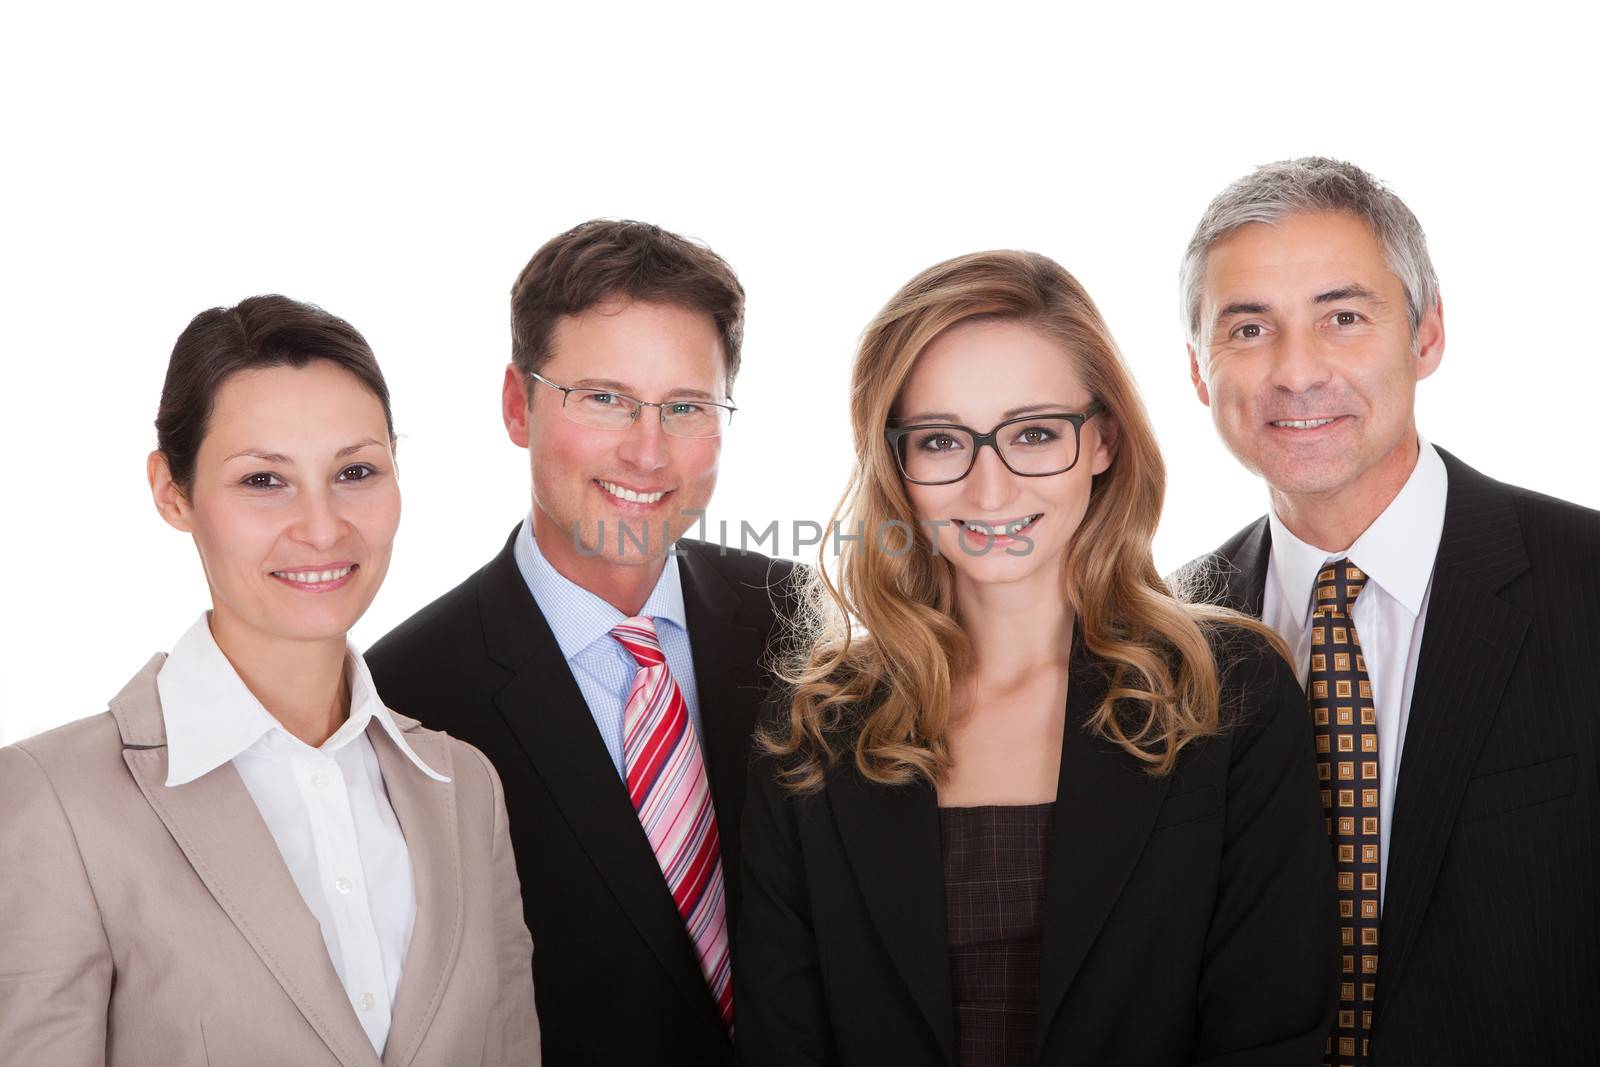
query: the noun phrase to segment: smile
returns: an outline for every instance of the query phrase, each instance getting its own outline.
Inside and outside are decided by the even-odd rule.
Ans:
[[[1272,420],[1270,424],[1275,427],[1280,428],[1303,430],[1316,429],[1334,422],[1343,416],[1321,418]]]
[[[655,504],[664,498],[670,490],[647,492],[637,491],[618,484],[602,480],[596,479],[594,483],[611,496],[619,500],[630,503],[648,505]]]
[[[965,532],[999,540],[1009,539],[1030,528],[1042,517],[1042,512],[1028,516],[992,522],[983,520],[955,520],[956,524],[962,527]]]
[[[303,570],[283,570],[270,572],[272,577],[290,586],[309,591],[325,591],[341,587],[347,583],[353,573],[359,569],[359,565],[351,563],[341,563],[329,567]]]

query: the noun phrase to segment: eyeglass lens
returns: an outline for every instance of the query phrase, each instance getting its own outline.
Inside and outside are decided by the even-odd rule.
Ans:
[[[1064,418],[1042,417],[1008,425],[1000,430],[996,445],[1006,465],[1018,474],[1043,475],[1058,473],[1071,468],[1077,460],[1078,437],[1074,423]],[[972,434],[964,429],[942,426],[915,429],[899,439],[899,458],[904,475],[914,481],[937,482],[958,480],[966,475],[975,461],[975,444]]]
[[[571,421],[597,428],[622,428],[631,424],[640,408],[639,403],[614,392],[574,388],[567,393],[564,410]],[[688,400],[664,402],[658,406],[664,432],[681,437],[707,437],[719,435],[728,423],[730,414],[727,408],[712,404]]]

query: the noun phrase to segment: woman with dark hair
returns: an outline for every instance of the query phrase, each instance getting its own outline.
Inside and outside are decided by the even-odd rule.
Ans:
[[[383,582],[400,513],[388,390],[368,344],[346,321],[278,295],[202,312],[179,337],[167,370],[148,473],[157,510],[167,522],[195,539],[212,603],[168,655],[156,654],[103,712],[0,751],[0,1059],[9,1064],[132,1064],[521,1065],[539,1062],[530,956],[499,780],[480,752],[386,709],[347,634]]]
[[[849,531],[835,568],[817,567],[803,649],[770,704],[744,812],[742,909],[735,967],[739,1043],[747,1064],[1234,1064],[1319,1064],[1337,977],[1333,884],[1304,695],[1266,630],[1246,617],[1177,600],[1155,569],[1150,551],[1165,488],[1161,455],[1132,379],[1091,299],[1065,270],[1041,255],[993,251],[940,263],[907,283],[866,330],[852,372],[856,472],[840,508]]]

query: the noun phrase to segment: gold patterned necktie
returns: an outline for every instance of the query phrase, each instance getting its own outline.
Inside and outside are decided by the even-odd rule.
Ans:
[[[1313,725],[1319,777],[1328,833],[1334,849],[1342,956],[1342,968],[1338,1014],[1326,1044],[1325,1067],[1365,1067],[1378,967],[1380,849],[1378,738],[1371,684],[1350,612],[1366,581],[1366,575],[1346,558],[1327,564],[1317,575],[1311,623],[1311,647],[1307,689]]]

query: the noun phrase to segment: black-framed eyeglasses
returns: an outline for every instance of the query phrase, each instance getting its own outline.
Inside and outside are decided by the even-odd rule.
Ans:
[[[1098,400],[1082,413],[1053,413],[1022,416],[1004,421],[985,434],[957,423],[926,423],[886,428],[885,435],[904,479],[918,485],[937,485],[953,483],[966,477],[975,464],[977,453],[985,445],[992,447],[1008,471],[1023,477],[1044,477],[1066,472],[1074,467],[1079,457],[1082,424],[1106,410]]]
[[[644,408],[656,406],[664,433],[683,438],[707,438],[719,436],[727,427],[736,408],[733,404],[693,399],[684,399],[655,402],[644,401],[612,390],[560,385],[535,372],[529,372],[526,377],[563,393],[562,410],[568,421],[598,429],[625,429],[635,423]]]

